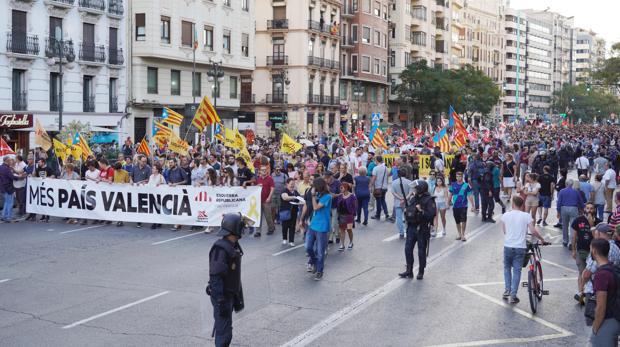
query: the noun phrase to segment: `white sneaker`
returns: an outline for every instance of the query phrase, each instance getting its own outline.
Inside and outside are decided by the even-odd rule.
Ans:
[[[294,247],[295,245],[295,243],[294,242],[290,242],[289,245],[289,246]]]
[[[433,231],[432,233],[431,231],[431,237],[433,237],[433,238],[437,236],[437,233]]]
[[[445,237],[446,236],[446,232],[445,228],[443,229],[442,229],[441,233],[442,237]]]
[[[283,240],[282,243],[284,245],[288,244],[287,243],[287,240]]]

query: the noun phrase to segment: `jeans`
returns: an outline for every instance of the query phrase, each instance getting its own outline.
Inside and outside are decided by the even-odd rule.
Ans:
[[[211,296],[211,302],[213,306],[214,325],[215,333],[215,347],[226,347],[230,345],[232,338],[232,321],[233,301],[230,299],[224,299],[226,310],[224,314],[220,315],[220,304],[214,296]]]
[[[563,244],[568,244],[572,238],[572,234],[573,230],[570,226],[573,220],[578,217],[578,208],[574,206],[562,206],[560,211],[560,215],[561,219],[560,220],[562,224],[563,240]]]
[[[14,197],[13,193],[5,193],[3,194],[4,198],[3,211],[2,215],[2,219],[7,220],[13,219],[12,218],[12,214],[14,201]]]
[[[405,227],[403,218],[404,216],[404,212],[402,207],[400,206],[396,206],[394,207],[395,213],[396,225],[400,235],[404,235],[405,233]]]
[[[603,220],[604,216],[604,204],[596,204],[595,206],[597,214],[597,218],[601,220]]]
[[[385,189],[383,193],[380,197],[376,197],[377,206],[376,207],[376,215],[377,219],[379,219],[381,215],[381,211],[383,210],[387,218],[387,216],[389,216],[387,208],[387,205],[385,197],[386,194]]]
[[[370,195],[365,197],[357,197],[357,207],[358,205],[357,212],[357,220],[361,220],[361,214],[363,209],[364,214],[364,218],[363,222],[366,223],[368,222],[368,216],[369,212],[368,211],[368,207],[370,199]]]
[[[418,245],[418,257],[420,262],[418,271],[423,273],[426,266],[426,262],[428,247],[428,242],[430,237],[430,233],[427,227],[422,227],[419,225],[408,224],[405,248],[405,252],[406,264],[408,269],[413,267],[414,259],[413,251],[417,242]]]
[[[505,290],[510,292],[511,297],[516,297],[520,282],[521,273],[526,250],[525,248],[516,248],[504,247],[504,274]]]
[[[471,185],[472,193],[474,198],[475,208],[477,210],[479,210],[480,206],[480,191],[479,182],[476,181],[478,180],[473,180],[471,181]]]
[[[592,332],[590,338],[590,342],[592,346],[599,347],[605,347],[618,346],[618,338],[620,327],[620,323],[616,319],[612,317],[604,320],[598,331],[596,335]]]
[[[309,257],[309,264],[315,265],[317,272],[323,273],[324,268],[325,252],[326,252],[328,237],[328,232],[318,232],[311,229],[308,229],[306,236],[306,240],[305,247]],[[316,250],[314,248],[316,242]]]

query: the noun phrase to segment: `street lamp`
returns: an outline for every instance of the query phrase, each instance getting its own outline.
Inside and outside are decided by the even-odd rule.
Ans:
[[[224,72],[222,67],[221,62],[209,61],[211,62],[211,66],[207,72],[208,81],[214,83],[212,87],[214,92],[213,94],[214,102],[213,107],[217,113],[217,100],[220,90],[220,83],[224,81]],[[214,135],[214,124],[211,124],[211,138],[213,141]]]
[[[58,103],[59,125],[59,133],[62,129],[63,103],[63,66],[64,64],[63,59],[65,59],[67,63],[71,63],[76,60],[75,54],[72,49],[68,49],[65,53],[66,45],[72,46],[72,40],[64,41],[63,38],[62,28],[56,26],[55,33],[55,37],[50,37],[49,40],[50,49],[47,50],[46,55],[48,58],[48,65],[54,65],[56,61],[55,57],[58,57],[59,69],[59,80]],[[55,38],[60,36],[60,40]]]
[[[284,91],[285,87],[288,90],[291,83],[290,79],[288,77],[288,70],[283,69],[278,72],[272,76],[273,81],[275,90],[273,90],[272,101],[274,103],[278,103],[282,104],[281,121],[281,126],[284,126],[285,117],[284,114],[286,110],[286,105],[284,97]],[[272,126],[276,127],[276,131],[278,129],[275,124]],[[287,114],[286,119],[289,119]]]
[[[357,97],[357,118],[360,119],[361,111],[360,103],[361,99],[361,98],[364,94],[364,89],[360,80],[357,80],[353,86],[353,95]],[[352,132],[356,131],[355,130],[355,122],[352,122],[353,127],[352,128]]]

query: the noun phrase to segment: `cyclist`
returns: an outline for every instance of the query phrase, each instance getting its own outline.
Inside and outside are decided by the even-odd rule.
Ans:
[[[524,204],[524,200],[519,196],[512,197],[512,210],[502,215],[501,219],[502,223],[502,230],[505,235],[504,244],[504,272],[505,290],[503,296],[503,300],[508,300],[512,304],[517,304],[519,301],[517,293],[520,282],[521,272],[526,252],[527,251],[526,238],[528,231],[542,242],[543,245],[548,244],[535,228],[534,220],[530,214],[521,210]]]

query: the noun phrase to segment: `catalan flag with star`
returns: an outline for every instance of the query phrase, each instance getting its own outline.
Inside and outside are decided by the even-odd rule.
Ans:
[[[155,127],[157,130],[156,134],[159,136],[164,137],[169,137],[172,133],[172,129],[169,128],[165,125],[159,122],[155,122]]]
[[[446,153],[450,151],[450,142],[449,137],[447,133],[447,128],[444,127],[434,135],[433,139],[432,139],[435,146],[439,146],[441,152]]]
[[[89,155],[93,155],[93,154],[85,138],[78,132],[77,131],[73,139],[72,144],[73,146],[77,146],[81,151],[81,155],[83,159],[86,159]]]
[[[177,126],[181,126],[184,116],[166,107],[165,106],[162,112],[162,121]]]
[[[208,125],[222,123],[215,109],[209,100],[207,96],[204,96],[198,108],[192,121],[192,125],[194,125],[199,131],[203,131],[204,128]]]

